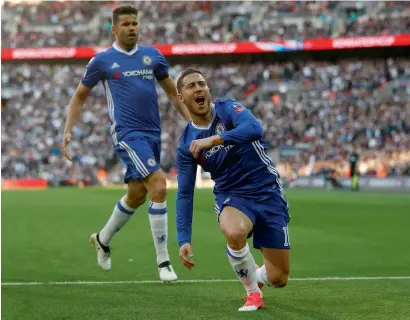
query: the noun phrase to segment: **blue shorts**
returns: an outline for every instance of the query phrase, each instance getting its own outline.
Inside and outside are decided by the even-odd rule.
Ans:
[[[290,219],[287,208],[283,207],[283,199],[278,199],[279,195],[275,195],[268,199],[263,201],[259,201],[231,195],[217,195],[215,202],[215,210],[219,221],[219,215],[225,206],[231,206],[243,212],[252,222],[254,226],[252,231],[247,238],[250,238],[253,234],[253,242],[254,248],[259,249],[262,247],[268,248],[285,249],[290,249],[288,226]]]
[[[124,183],[128,183],[132,179],[136,181],[140,181],[159,169],[160,169],[160,161],[161,141],[156,139],[145,137],[138,137],[134,138],[128,139],[119,142],[119,143],[114,149],[116,153],[127,166],[127,170],[124,179]]]

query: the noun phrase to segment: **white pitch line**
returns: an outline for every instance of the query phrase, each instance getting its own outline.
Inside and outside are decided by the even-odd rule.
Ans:
[[[5,282],[0,284],[3,286],[22,286],[45,285],[99,285],[122,284],[158,284],[163,283],[163,281],[157,280],[145,280],[137,281],[128,280],[124,281],[74,281],[52,282]],[[363,276],[365,277],[322,277],[300,278],[290,278],[289,281],[353,281],[358,280],[356,281],[369,280],[367,281],[376,280],[410,280],[410,276],[381,276],[369,277]],[[197,280],[178,280],[172,283],[213,283],[236,282],[239,280],[235,279],[199,279]]]

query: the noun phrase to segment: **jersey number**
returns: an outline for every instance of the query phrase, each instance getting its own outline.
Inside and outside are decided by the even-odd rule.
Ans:
[[[289,236],[288,227],[283,227],[282,230],[283,228],[285,240],[284,245],[286,247],[290,245]]]

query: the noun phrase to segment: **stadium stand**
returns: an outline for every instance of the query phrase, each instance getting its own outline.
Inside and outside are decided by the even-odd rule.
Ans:
[[[265,139],[270,152],[278,162],[278,168],[283,177],[319,175],[330,168],[336,170],[339,176],[345,176],[348,171],[347,157],[353,146],[361,150],[360,173],[365,176],[410,176],[410,59],[397,57],[383,58],[340,58],[336,61],[312,59],[312,55],[299,59],[261,62],[195,65],[206,73],[214,97],[233,97],[248,106],[265,126]],[[85,60],[63,62],[8,62],[2,64],[2,178],[46,178],[51,185],[75,184],[79,181],[88,184],[97,184],[101,174],[109,173],[113,181],[120,182],[123,168],[113,152],[106,104],[102,87],[97,87],[87,101],[81,120],[74,130],[73,152],[76,158],[72,164],[62,159],[59,148],[68,102],[84,71]],[[206,2],[135,2],[141,11],[141,44],[159,44],[275,40],[291,40],[345,36],[384,35],[410,33],[409,2],[336,2],[332,1],[258,2]],[[4,3],[2,14],[2,46],[6,48],[102,46],[110,45],[113,39],[109,30],[111,9],[123,2],[91,2]],[[163,131],[162,136],[162,166],[171,176],[175,175],[175,154],[178,136],[185,124],[158,89]],[[187,65],[172,62],[171,75],[175,78]],[[163,23],[157,24],[159,17]]]
[[[375,6],[370,2],[361,1],[351,2],[323,1],[293,1],[289,2],[279,1],[248,1],[160,2],[162,3],[142,1],[135,2],[140,11],[141,44],[220,42],[279,40],[334,37],[342,35],[368,35],[410,33],[409,14],[409,2],[377,2]],[[47,2],[38,4],[5,2],[2,12],[2,46],[11,48],[101,45],[108,45],[112,42],[110,17],[112,9],[123,2],[94,1],[82,2]],[[160,17],[162,24],[156,23]]]
[[[297,171],[308,163],[311,155],[315,155],[317,161],[341,162],[347,165],[346,159],[352,144],[360,148],[370,164],[362,170],[362,174],[374,174],[376,170],[375,158],[385,166],[388,175],[398,175],[409,174],[410,146],[410,59],[379,59],[370,61],[343,60],[333,64],[323,61],[286,62],[274,64],[228,65],[223,68],[200,66],[207,74],[214,96],[234,96],[249,107],[265,126],[265,138],[270,149],[281,148],[299,150],[300,157],[291,157],[286,161]],[[2,85],[7,102],[2,111],[2,177],[44,177],[55,180],[56,184],[69,179],[86,179],[94,182],[99,168],[110,170],[118,161],[113,152],[106,104],[102,87],[97,87],[87,102],[80,124],[75,127],[73,149],[77,161],[72,165],[61,158],[59,147],[66,110],[71,96],[83,72],[83,66],[69,65],[25,64],[7,64],[3,66]],[[172,109],[162,91],[158,89],[163,129],[162,142],[163,167],[169,172],[174,166],[177,138],[184,125],[182,118]],[[178,65],[172,67],[172,74],[175,78],[184,66]],[[388,96],[379,97],[378,93],[386,87],[390,87]],[[280,92],[274,84],[281,84]],[[302,144],[309,145],[306,151]]]

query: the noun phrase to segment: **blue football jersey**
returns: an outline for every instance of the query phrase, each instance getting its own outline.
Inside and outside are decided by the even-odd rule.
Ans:
[[[155,47],[147,46],[139,46],[128,52],[120,48],[115,42],[112,47],[105,51],[97,54],[88,63],[82,82],[84,86],[92,88],[101,80],[105,90],[111,124],[111,133],[115,146],[120,141],[133,136],[146,136],[160,139],[160,119],[158,107],[158,99],[155,79],[162,80],[168,77],[168,64],[164,57]]]
[[[242,105],[233,100],[227,99],[215,100],[212,106],[212,118],[208,126],[204,127],[198,126],[191,122],[186,127],[180,138],[177,153],[178,187],[177,200],[177,222],[178,234],[184,237],[190,237],[190,222],[192,218],[193,195],[194,191],[197,165],[201,166],[205,171],[210,173],[212,179],[215,183],[214,195],[233,195],[245,198],[258,200],[262,201],[273,197],[277,199],[277,205],[287,209],[288,207],[279,178],[279,174],[274,164],[269,157],[262,137],[263,131],[261,123],[255,118],[251,112]],[[224,145],[218,145],[206,150],[201,151],[199,157],[195,159],[189,149],[192,141],[212,136],[219,134],[224,140]],[[180,244],[188,241],[180,238]]]

